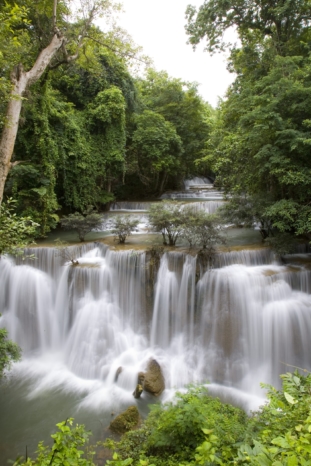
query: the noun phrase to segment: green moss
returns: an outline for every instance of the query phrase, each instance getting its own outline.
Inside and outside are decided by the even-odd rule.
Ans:
[[[128,409],[116,417],[110,424],[109,428],[114,432],[120,434],[122,434],[131,430],[137,426],[139,424],[140,418],[138,410],[136,406],[130,406]]]

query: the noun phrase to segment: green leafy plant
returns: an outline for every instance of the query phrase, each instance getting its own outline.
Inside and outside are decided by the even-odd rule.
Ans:
[[[21,350],[19,346],[15,343],[8,339],[8,331],[4,328],[0,328],[0,380],[6,371],[10,369],[13,362],[19,361],[21,357]]]
[[[39,225],[33,221],[30,217],[19,217],[15,212],[15,207],[16,201],[9,199],[0,205],[0,256],[6,253],[11,254],[19,254],[23,253],[22,248],[23,248],[33,241],[36,234],[36,230]]]
[[[92,207],[89,207],[83,214],[76,212],[74,214],[70,214],[66,216],[61,219],[61,225],[63,229],[70,230],[74,230],[76,231],[81,242],[85,240],[86,233],[87,234],[93,230],[97,230],[102,224],[103,220],[101,215],[93,211]]]
[[[164,201],[164,202],[153,204],[150,208],[148,212],[149,224],[153,230],[161,233],[163,238],[163,244],[166,245],[175,246],[178,239],[181,236],[184,223],[182,213],[182,204],[177,202],[171,201]]]
[[[107,227],[110,229],[114,236],[116,241],[121,244],[125,243],[127,237],[131,235],[136,229],[140,220],[131,218],[128,216],[116,216],[107,223]]]
[[[45,446],[43,442],[39,442],[36,461],[29,458],[25,460],[19,458],[14,464],[14,466],[48,466],[52,465],[67,466],[95,466],[92,459],[94,455],[94,453],[92,449],[86,453],[83,449],[88,441],[91,432],[85,430],[85,426],[77,424],[73,427],[73,418],[66,419],[67,420],[57,424],[58,430],[56,433],[51,435],[53,442],[52,447]]]

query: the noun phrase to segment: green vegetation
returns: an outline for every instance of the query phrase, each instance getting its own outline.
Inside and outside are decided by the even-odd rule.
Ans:
[[[125,434],[119,442],[107,440],[105,445],[117,452],[110,464],[121,466],[126,464],[141,465],[168,465],[173,466],[247,464],[258,466],[309,465],[311,461],[311,428],[310,403],[311,375],[303,376],[296,371],[294,374],[288,373],[282,376],[283,389],[279,391],[270,386],[264,386],[268,391],[269,404],[265,404],[259,411],[254,413],[249,418],[240,410],[209,396],[207,391],[204,387],[192,388],[185,394],[177,394],[174,403],[153,406],[149,415],[142,428]]]
[[[93,211],[93,207],[89,207],[86,211],[83,212],[83,215],[77,212],[73,214],[69,214],[68,216],[64,216],[61,220],[61,224],[64,229],[69,230],[75,230],[77,233],[80,241],[82,242],[85,240],[85,236],[90,232],[99,228],[103,224],[103,219],[101,215]]]
[[[16,203],[13,199],[8,199],[7,202],[0,205],[0,260],[2,255],[6,253],[11,254],[19,254],[23,252],[23,248],[32,241],[36,235],[38,225],[29,217],[21,217],[17,216],[15,210]]]
[[[39,442],[36,460],[19,458],[14,464],[14,466],[39,466],[58,465],[63,466],[67,465],[82,466],[95,466],[93,460],[94,452],[91,450],[86,452],[82,449],[88,441],[88,438],[91,434],[91,432],[85,430],[84,425],[79,425],[73,426],[73,419],[71,418],[63,422],[57,424],[58,430],[56,433],[51,435],[53,442],[52,447],[45,446],[43,442]]]
[[[17,344],[8,339],[8,331],[4,328],[0,328],[0,379],[2,378],[5,372],[11,368],[11,363],[20,360],[21,356],[21,350]]]
[[[133,231],[135,231],[139,222],[139,220],[131,218],[132,217],[121,215],[120,217],[119,215],[107,222],[107,226],[111,231],[114,236],[116,241],[120,244],[124,244],[127,237],[131,235]]]
[[[236,74],[236,79],[227,92],[227,99],[220,104],[211,136],[206,146],[204,156],[197,159],[198,166],[213,170],[217,177],[217,183],[228,192],[241,196],[254,218],[260,216],[262,221],[262,231],[264,238],[276,233],[285,233],[310,236],[310,222],[311,214],[310,201],[311,185],[309,148],[310,144],[310,27],[310,6],[308,1],[259,1],[251,2],[243,0],[232,3],[213,0],[205,3],[197,10],[189,6],[187,12],[188,22],[187,29],[191,42],[194,46],[204,39],[210,53],[225,48],[230,50],[229,69]],[[240,45],[234,47],[224,42],[224,32],[233,25],[240,37]]]
[[[203,211],[196,211],[184,204],[174,201],[165,201],[151,205],[148,213],[149,223],[152,229],[162,234],[164,245],[175,246],[178,238],[182,238],[186,239],[190,247],[194,246],[201,247],[210,258],[215,252],[215,246],[218,244],[225,244],[226,240],[222,232],[221,220],[218,216],[209,214]]]
[[[169,201],[158,203],[151,205],[148,213],[149,223],[151,227],[154,231],[161,232],[163,239],[163,244],[166,245],[174,246],[179,236],[181,235],[183,227],[183,206],[181,203]]]
[[[237,75],[227,93],[227,97],[215,111],[199,96],[196,84],[172,78],[165,72],[148,69],[144,78],[133,78],[128,67],[141,53],[126,34],[115,26],[105,33],[93,24],[97,14],[110,18],[119,7],[111,1],[97,1],[93,11],[85,2],[84,18],[70,14],[70,4],[66,2],[47,6],[41,1],[35,3],[27,1],[20,6],[11,1],[2,4],[0,35],[1,52],[0,95],[0,123],[3,142],[7,131],[12,131],[7,112],[7,103],[21,106],[13,160],[0,164],[1,180],[6,178],[4,198],[16,198],[16,215],[39,224],[35,236],[44,236],[59,223],[59,213],[82,213],[90,205],[103,212],[113,199],[138,199],[158,197],[166,189],[179,189],[184,178],[192,174],[209,175],[235,199],[230,203],[231,216],[244,218],[243,225],[258,222],[263,239],[270,238],[270,243],[281,241],[293,234],[311,237],[310,117],[310,14],[307,0],[286,2],[237,0],[233,5],[217,0],[205,1],[199,9],[189,6],[187,12],[189,41],[194,46],[204,39],[209,52],[226,49],[230,52],[229,69]],[[22,91],[14,87],[20,84],[26,69],[31,71],[41,51],[47,53],[52,36],[56,47],[43,73],[33,76]],[[223,33],[234,26],[240,39],[239,45],[226,44]],[[169,244],[175,244],[178,239],[166,237]],[[0,161],[6,149],[1,148]]]
[[[125,433],[119,441],[109,439],[105,441],[104,446],[114,451],[112,460],[108,460],[107,465],[126,466],[132,464],[136,466],[197,466],[236,465],[249,464],[255,466],[308,466],[311,462],[311,418],[310,413],[311,391],[311,374],[303,375],[296,371],[281,376],[283,383],[282,391],[264,384],[269,402],[265,404],[249,417],[240,409],[224,403],[208,395],[208,386],[189,387],[187,393],[177,393],[175,399],[171,402],[153,405],[147,418],[140,428]],[[94,448],[85,448],[90,432],[86,431],[83,425],[73,426],[73,420],[69,419],[56,425],[59,431],[51,436],[54,441],[52,447],[45,447],[41,441],[38,447],[38,455],[36,460],[19,458],[14,465],[32,465],[42,466],[51,464],[93,466]]]

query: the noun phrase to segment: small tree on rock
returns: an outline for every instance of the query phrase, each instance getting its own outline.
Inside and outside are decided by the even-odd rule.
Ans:
[[[70,230],[74,230],[76,231],[81,242],[85,240],[85,235],[94,230],[98,230],[101,225],[102,225],[103,221],[102,216],[94,211],[90,206],[83,214],[76,212],[67,216],[63,217],[61,220],[61,225],[63,229]]]
[[[194,211],[189,207],[184,207],[183,216],[185,220],[182,233],[182,237],[186,239],[191,247],[195,245],[201,248],[199,255],[202,260],[204,257],[204,262],[209,264],[216,252],[216,246],[219,244],[226,244],[226,238],[223,233],[223,226],[221,223],[220,219],[217,215],[208,213],[203,211]]]
[[[114,236],[115,236],[115,240],[119,242],[119,244],[124,244],[127,237],[131,235],[133,231],[137,228],[139,221],[138,219],[132,219],[127,216],[117,216],[108,222],[108,226],[111,230]]]
[[[166,245],[175,246],[177,240],[180,236],[182,234],[184,222],[183,205],[180,203],[172,201],[166,201],[151,205],[148,214],[149,219],[149,223],[152,229],[157,232],[161,232],[163,239],[163,244]]]

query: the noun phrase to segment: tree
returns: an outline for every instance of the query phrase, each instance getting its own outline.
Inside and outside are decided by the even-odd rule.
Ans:
[[[19,346],[15,343],[8,339],[8,331],[4,328],[0,328],[0,379],[4,376],[4,372],[10,369],[13,362],[19,361],[21,357],[21,350]]]
[[[197,11],[195,7],[189,5],[186,12],[187,24],[186,29],[191,44],[196,45],[204,38],[206,39],[206,47],[209,52],[225,48],[226,44],[224,40],[224,33],[230,28],[235,27],[243,43],[248,42],[253,38],[261,42],[266,38],[270,39],[280,54],[286,53],[290,41],[300,39],[308,29],[311,18],[310,4],[308,0],[238,0],[231,2],[225,2],[221,0],[205,0],[203,4]]]
[[[14,67],[11,71],[10,78],[12,87],[8,99],[8,104],[0,144],[0,203],[2,202],[4,185],[10,169],[12,156],[18,128],[23,99],[26,89],[40,79],[43,74],[49,66],[57,67],[65,63],[70,63],[78,58],[79,52],[85,41],[95,18],[104,11],[112,8],[113,4],[108,0],[96,0],[91,4],[87,1],[82,3],[81,15],[77,20],[76,25],[64,24],[64,13],[68,14],[68,10],[61,9],[57,10],[57,0],[54,0],[49,20],[44,22],[47,27],[43,32],[41,24],[41,35],[48,37],[52,35],[47,44],[43,47],[35,43],[32,49],[32,55],[35,61],[26,72],[21,62],[22,58],[21,53],[25,51],[22,46],[18,47],[18,53],[13,59]],[[33,33],[37,29],[29,17],[31,12],[38,16],[39,8],[30,9],[30,5],[19,11],[17,16],[12,13],[12,9],[6,12],[8,27],[3,29],[5,35],[8,31],[12,36],[12,43],[18,43],[18,31],[25,35],[25,25],[29,26],[26,36],[30,45]],[[62,55],[52,65],[52,60],[57,56],[58,52]],[[0,42],[7,40],[2,35]],[[70,35],[75,32],[74,36],[70,39]]]
[[[183,211],[183,217],[185,222],[183,226],[182,235],[189,243],[190,247],[196,245],[200,247],[204,250],[204,253],[210,260],[217,250],[215,248],[217,244],[226,244],[226,239],[223,233],[223,225],[218,215],[206,213],[205,211],[194,211],[189,207],[186,206]]]
[[[176,131],[182,142],[183,153],[181,155],[178,170],[181,176],[190,175],[197,172],[194,166],[194,160],[201,156],[201,153],[209,136],[211,128],[211,121],[213,117],[213,110],[209,104],[203,101],[198,92],[198,85],[194,83],[185,82],[180,79],[172,78],[165,72],[158,72],[149,68],[146,78],[138,81],[139,96],[142,102],[142,107],[155,112],[163,116],[165,120],[173,124]]]
[[[115,240],[121,244],[125,243],[127,237],[131,235],[133,231],[137,228],[139,221],[138,219],[133,219],[128,216],[119,216],[119,215],[111,219],[107,224],[107,226],[111,231],[115,237]]]
[[[93,230],[97,230],[102,226],[103,220],[102,216],[92,210],[92,207],[89,207],[83,214],[76,212],[67,216],[63,217],[61,220],[61,225],[63,229],[70,230],[74,230],[76,231],[81,242],[85,241],[85,236]]]
[[[169,174],[173,173],[180,166],[180,157],[182,153],[182,142],[173,125],[169,122],[161,115],[150,110],[146,110],[135,117],[136,128],[133,133],[130,150],[136,155],[139,169],[139,175],[144,184],[153,185],[153,190],[158,194],[162,194]]]
[[[163,244],[166,245],[175,246],[177,239],[181,236],[183,229],[184,222],[183,211],[183,206],[181,203],[170,201],[161,202],[161,203],[152,204],[148,212],[149,223],[151,227],[154,231],[161,232],[163,239]]]

